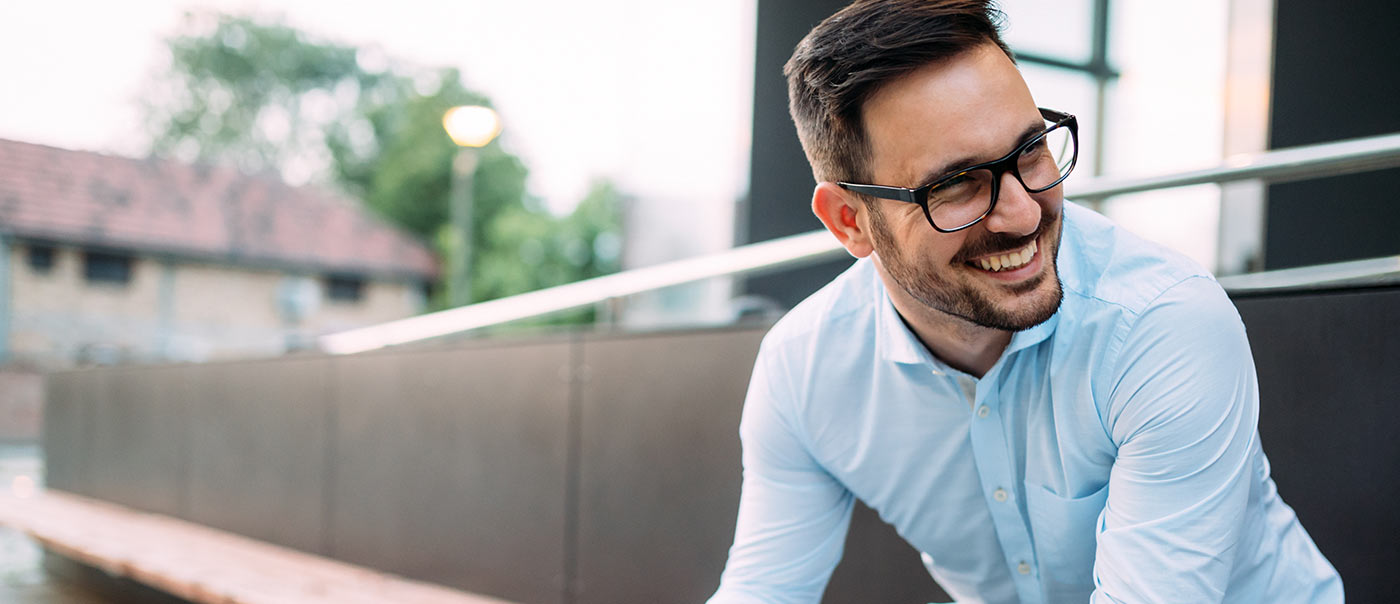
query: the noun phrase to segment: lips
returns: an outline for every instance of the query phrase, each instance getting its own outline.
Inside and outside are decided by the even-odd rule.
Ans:
[[[970,266],[991,272],[1000,272],[1014,270],[1024,266],[1033,260],[1038,249],[1038,239],[1033,239],[1028,245],[1023,248],[1006,253],[984,257],[967,262]]]

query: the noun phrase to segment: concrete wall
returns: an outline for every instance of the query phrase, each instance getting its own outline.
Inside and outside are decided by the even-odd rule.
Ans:
[[[531,604],[699,602],[715,588],[731,541],[740,484],[738,421],[751,364],[764,328],[630,335],[585,335],[514,341],[478,341],[446,348],[406,350],[342,357],[303,357],[187,366],[91,369],[52,376],[44,424],[49,486],[176,516],[392,572]],[[1400,587],[1392,570],[1400,561],[1392,542],[1400,523],[1392,503],[1399,495],[1400,441],[1394,440],[1400,360],[1400,287],[1354,291],[1307,292],[1236,299],[1253,345],[1263,398],[1260,430],[1281,493],[1340,571],[1353,601],[1383,601]],[[827,591],[825,602],[927,602],[948,600],[923,570],[915,552],[863,505],[853,519],[844,557]]]
[[[9,369],[0,371],[0,442],[34,442],[39,435],[44,383],[43,376],[37,372]]]
[[[587,335],[524,341],[485,341],[447,348],[335,357],[313,356],[197,365],[86,369],[51,375],[46,409],[45,444],[49,487],[115,501],[399,574],[527,603],[701,602],[716,588],[732,537],[741,478],[737,426],[751,364],[765,328],[622,336]],[[917,554],[871,512],[861,507],[854,521],[846,558],[830,588],[827,601],[936,601],[944,596],[919,564]]]
[[[360,301],[342,302],[324,299],[298,324],[288,324],[278,309],[278,290],[290,275],[283,271],[136,256],[129,282],[121,285],[84,280],[82,249],[56,246],[53,267],[46,272],[37,272],[28,264],[28,243],[11,243],[9,258],[10,289],[9,346],[10,359],[43,367],[65,367],[77,363],[143,361],[193,361],[281,353],[288,348],[289,335],[322,333],[412,316],[424,306],[418,283],[367,280]],[[321,274],[306,275],[312,288],[322,287]]]

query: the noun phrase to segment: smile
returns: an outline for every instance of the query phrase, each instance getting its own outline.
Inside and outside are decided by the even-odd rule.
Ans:
[[[1024,266],[1032,261],[1038,249],[1037,240],[1032,240],[1030,244],[1021,249],[1004,254],[986,257],[968,262],[971,266],[992,272],[999,272],[1013,270]]]

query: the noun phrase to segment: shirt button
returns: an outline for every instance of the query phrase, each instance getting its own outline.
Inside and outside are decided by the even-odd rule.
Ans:
[[[1017,569],[1018,572],[1023,575],[1027,575],[1031,573],[1031,568],[1029,564],[1023,561],[1018,564]]]
[[[993,496],[994,499],[999,502],[1005,502],[1008,498],[1008,494],[1003,488],[999,488],[994,491]]]
[[[983,404],[977,411],[978,417],[982,418],[986,418],[989,414],[989,407]]]

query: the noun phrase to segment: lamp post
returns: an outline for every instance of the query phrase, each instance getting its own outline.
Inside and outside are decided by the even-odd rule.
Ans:
[[[453,164],[453,180],[451,188],[450,217],[453,231],[457,236],[457,244],[454,257],[449,260],[450,269],[448,287],[450,305],[454,307],[470,303],[471,265],[472,250],[473,178],[478,162],[478,149],[490,143],[501,132],[501,124],[498,116],[492,109],[480,106],[457,106],[447,111],[443,118],[443,126],[458,148]]]

